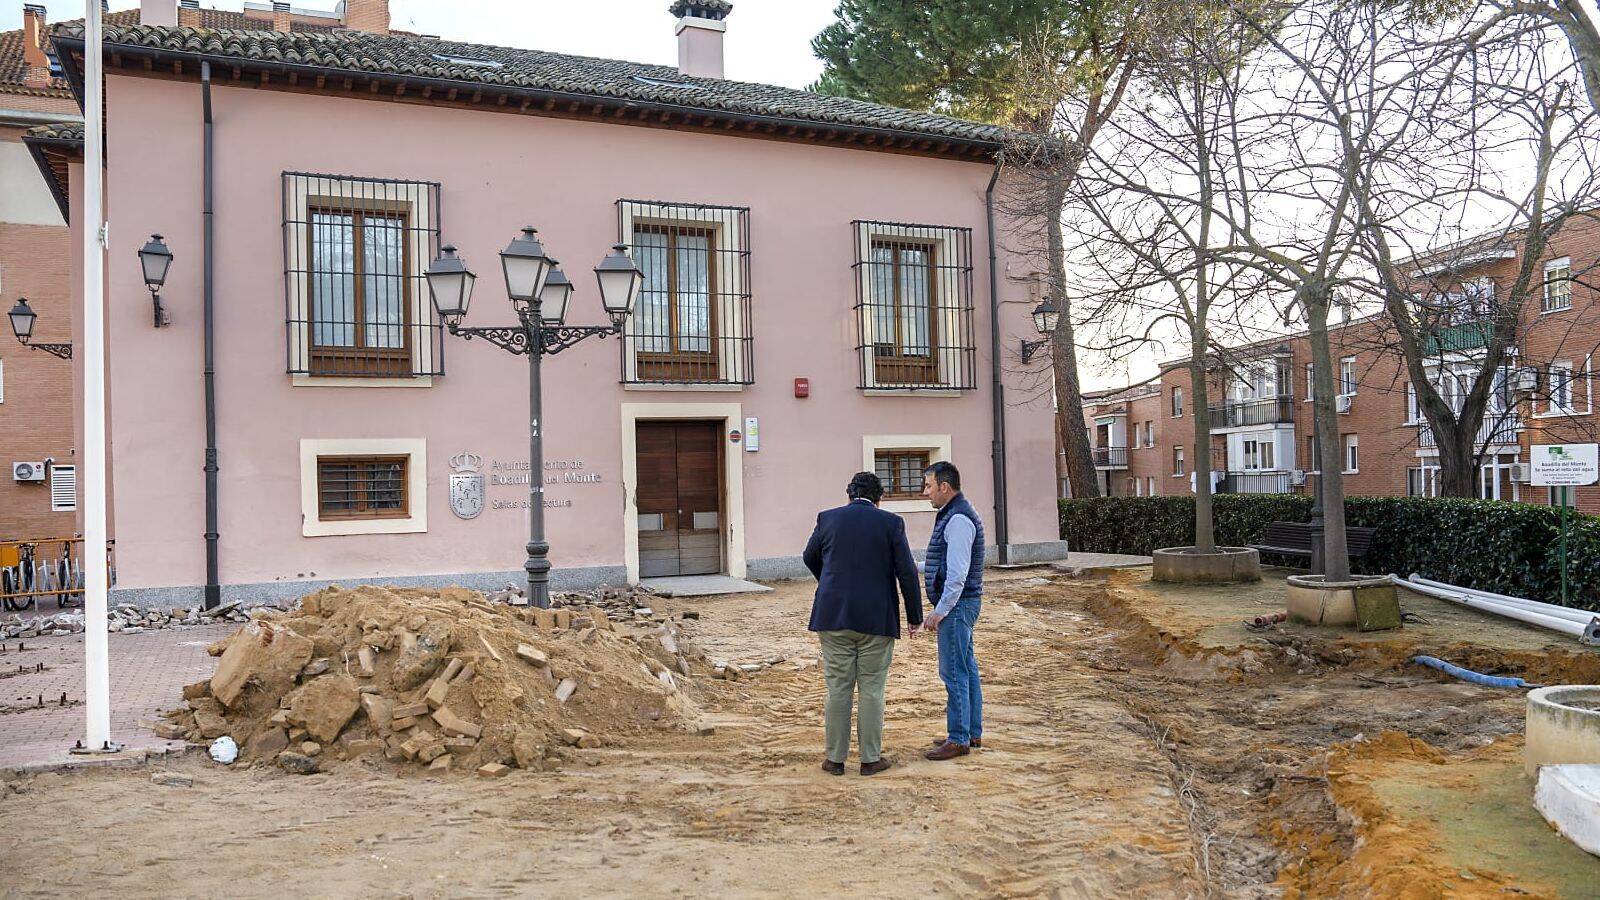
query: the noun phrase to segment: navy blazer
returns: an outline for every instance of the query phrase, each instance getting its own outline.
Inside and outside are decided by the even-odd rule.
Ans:
[[[902,519],[863,500],[821,512],[804,553],[804,562],[818,581],[809,627],[811,631],[853,630],[862,633],[900,638],[900,625],[896,586],[903,601],[909,625],[920,625],[923,619],[920,582]]]

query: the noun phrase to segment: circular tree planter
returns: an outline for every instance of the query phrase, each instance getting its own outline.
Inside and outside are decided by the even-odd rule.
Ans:
[[[1261,581],[1259,554],[1253,548],[1235,547],[1217,547],[1214,552],[1199,552],[1193,547],[1171,547],[1154,550],[1152,560],[1152,580],[1159,582],[1195,584],[1223,584]]]
[[[1316,625],[1333,626],[1353,626],[1358,624],[1356,592],[1384,592],[1391,601],[1397,602],[1395,584],[1386,576],[1353,575],[1350,579],[1341,581],[1328,581],[1322,575],[1292,575],[1287,578],[1287,596],[1286,609],[1292,619]]]
[[[1539,766],[1557,764],[1600,764],[1600,685],[1548,686],[1533,690],[1527,696],[1525,735],[1525,769],[1530,776],[1535,775]]]

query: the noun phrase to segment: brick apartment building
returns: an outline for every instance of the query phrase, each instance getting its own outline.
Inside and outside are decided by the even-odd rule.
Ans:
[[[1502,369],[1475,445],[1481,457],[1478,496],[1550,505],[1551,491],[1528,484],[1529,445],[1600,440],[1600,420],[1595,415],[1594,356],[1600,345],[1600,283],[1588,276],[1600,260],[1600,224],[1582,218],[1570,222],[1550,242],[1534,273],[1538,288],[1522,310],[1513,361]],[[1234,493],[1309,492],[1321,467],[1314,453],[1310,377],[1311,353],[1307,333],[1297,332],[1229,349],[1219,360],[1208,388],[1212,410],[1209,468],[1217,491]],[[1386,317],[1381,314],[1335,324],[1330,335],[1337,373],[1341,468],[1347,495],[1437,495],[1437,447],[1419,409]],[[1164,361],[1157,377],[1130,386],[1086,394],[1084,414],[1103,494],[1110,495],[1171,495],[1191,492],[1197,466],[1187,359]],[[1519,266],[1519,245],[1487,238],[1441,249],[1414,261],[1413,276],[1432,304],[1458,310],[1430,344],[1426,365],[1446,398],[1458,404],[1482,358],[1487,310],[1509,287]],[[1574,503],[1581,511],[1600,514],[1600,486],[1575,489]],[[1058,461],[1063,497],[1067,493],[1064,459]]]
[[[0,33],[0,306],[3,313],[24,296],[40,318],[34,343],[69,343],[72,329],[71,238],[60,208],[41,178],[22,138],[27,129],[47,122],[79,120],[78,108],[49,51],[44,7],[30,4],[23,7],[23,28]],[[0,328],[0,540],[64,537],[76,532],[73,377],[71,363],[47,352],[20,346],[5,325]],[[51,477],[16,481],[14,463],[42,463],[49,459],[56,465]]]
[[[0,308],[5,313],[24,297],[38,317],[32,344],[71,344],[73,336],[72,261],[77,250],[65,220],[65,197],[53,195],[22,137],[28,129],[47,123],[81,122],[79,107],[55,57],[43,5],[24,4],[21,29],[0,32]],[[75,448],[76,406],[71,363],[40,349],[23,347],[12,338],[9,326],[0,325],[0,541],[65,537],[77,533]],[[157,3],[104,14],[104,25],[167,24],[216,29],[265,30],[300,33],[327,33],[346,29],[389,34],[388,0],[346,0],[329,12],[291,7],[288,2],[246,3],[242,11],[202,9],[197,0],[185,0],[179,5]],[[48,462],[50,474],[37,480],[16,480],[13,464]]]

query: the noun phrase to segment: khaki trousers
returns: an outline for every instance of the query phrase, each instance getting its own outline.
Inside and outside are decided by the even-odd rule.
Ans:
[[[894,639],[886,636],[870,635],[850,630],[819,632],[827,692],[825,712],[825,757],[832,762],[843,763],[849,754],[852,708],[855,693],[859,690],[859,709],[857,719],[859,760],[864,763],[877,762],[881,757],[886,683],[893,655]]]

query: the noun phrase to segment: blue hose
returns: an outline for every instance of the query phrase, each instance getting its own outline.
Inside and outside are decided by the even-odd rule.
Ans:
[[[1488,687],[1509,688],[1529,688],[1534,687],[1520,678],[1494,676],[1486,675],[1460,667],[1431,656],[1417,655],[1411,661],[1436,669],[1461,680]]]

